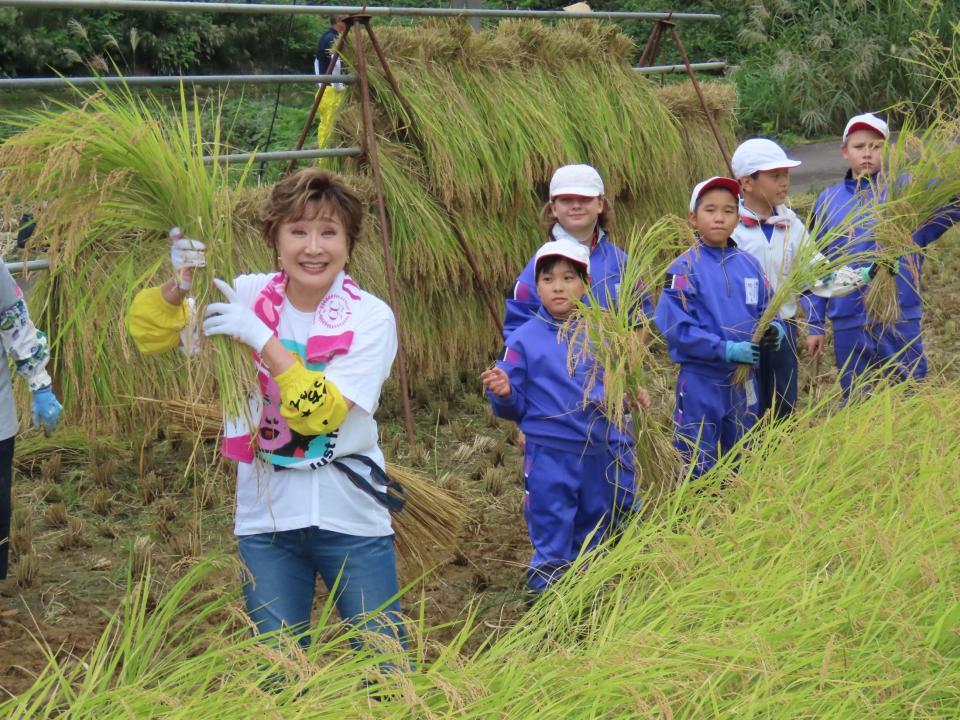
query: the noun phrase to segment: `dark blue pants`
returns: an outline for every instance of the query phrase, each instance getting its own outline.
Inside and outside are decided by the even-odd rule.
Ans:
[[[677,380],[674,422],[674,445],[688,463],[694,463],[690,472],[693,478],[699,477],[713,467],[721,455],[733,447],[757,421],[758,403],[755,372],[751,374],[749,387],[739,384],[734,384],[728,379],[719,379],[702,375],[681,366]]]
[[[779,351],[761,346],[760,360],[757,374],[759,407],[758,414],[761,418],[772,409],[774,419],[781,419],[792,413],[796,406],[798,390],[798,364],[796,324],[792,321],[781,322],[785,330],[785,336]]]
[[[923,350],[920,319],[900,321],[891,327],[884,327],[871,325],[833,331],[836,362],[841,371],[840,382],[845,394],[849,393],[851,387],[857,378],[866,373],[882,371],[886,377],[899,381],[924,379],[927,371],[927,362]]]
[[[566,452],[536,444],[527,438],[524,460],[525,492],[524,514],[534,551],[527,574],[527,583],[532,589],[542,590],[559,577],[580,552],[592,550],[607,532],[613,529],[622,510],[633,507],[633,464],[615,461],[613,450],[585,456],[582,451]]]
[[[0,441],[0,581],[7,577],[9,553],[12,506],[12,481],[13,457],[15,437],[11,437]]]

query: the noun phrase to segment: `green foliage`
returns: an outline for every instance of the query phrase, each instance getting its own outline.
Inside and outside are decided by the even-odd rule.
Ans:
[[[0,75],[22,76],[47,75],[54,71],[66,74],[82,74],[87,65],[100,72],[111,71],[115,66],[125,73],[169,74],[264,69],[278,71],[287,66],[309,73],[317,40],[329,21],[319,16],[252,15],[158,12],[16,10],[11,8],[0,8]]]

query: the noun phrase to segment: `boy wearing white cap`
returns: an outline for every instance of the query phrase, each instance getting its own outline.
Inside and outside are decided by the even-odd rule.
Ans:
[[[953,204],[943,209],[913,232],[912,237],[919,251],[901,256],[895,272],[900,312],[900,318],[892,325],[884,325],[869,317],[865,307],[865,292],[862,287],[847,297],[827,299],[815,298],[811,304],[810,323],[822,334],[824,321],[829,318],[833,327],[836,362],[841,371],[840,384],[847,393],[859,375],[885,367],[892,368],[891,376],[897,380],[924,379],[927,367],[921,336],[922,304],[920,292],[920,282],[923,260],[922,249],[939,238],[954,224],[960,221],[960,206]],[[856,213],[884,200],[884,191],[876,179],[882,171],[882,152],[889,133],[887,122],[873,114],[861,114],[850,119],[844,130],[841,153],[850,167],[843,181],[823,191],[814,205],[815,228],[820,232],[826,232],[844,223]],[[828,244],[824,254],[862,256],[877,252],[871,222],[870,217]]]
[[[590,389],[588,403],[584,402],[588,380],[593,374],[593,362],[587,358],[571,370],[568,365],[569,344],[559,336],[560,326],[572,316],[589,283],[590,254],[586,246],[567,239],[546,242],[535,255],[534,264],[538,294],[542,302],[536,314],[510,335],[502,358],[481,376],[495,415],[515,421],[526,435],[524,458],[525,498],[524,513],[534,551],[527,574],[527,585],[536,592],[548,587],[583,550],[589,550],[632,508],[634,478],[609,460],[616,447],[625,442],[620,432],[604,417],[602,376]],[[635,401],[641,407],[649,406],[649,396],[644,392]]]
[[[697,243],[678,257],[669,268],[668,284],[658,300],[654,319],[667,344],[670,359],[679,364],[674,419],[674,444],[688,462],[693,461],[688,474],[697,478],[712,467],[721,455],[729,451],[757,420],[758,398],[754,372],[745,384],[734,382],[734,373],[740,364],[756,367],[763,343],[779,349],[784,334],[776,320],[760,344],[751,340],[772,293],[762,268],[755,258],[737,248],[730,237],[739,220],[739,183],[732,178],[714,177],[697,184],[691,195],[689,220],[697,232]]]
[[[739,221],[731,236],[738,247],[758,260],[774,292],[790,273],[796,256],[803,257],[803,249],[809,238],[805,225],[785,203],[790,185],[789,171],[802,163],[788,157],[785,151],[774,141],[764,138],[752,138],[739,145],[732,156],[732,169],[740,184]],[[762,347],[758,369],[759,416],[772,411],[775,418],[780,419],[792,412],[796,404],[798,367],[796,318],[800,301],[809,306],[808,296],[789,298],[778,311],[786,337],[780,348]],[[845,268],[820,283],[811,291],[825,297],[849,294],[869,279],[865,275]],[[822,329],[818,328],[808,338],[808,350],[813,356],[822,352]]]

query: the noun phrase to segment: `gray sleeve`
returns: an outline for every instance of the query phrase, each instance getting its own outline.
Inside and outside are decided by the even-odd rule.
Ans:
[[[8,309],[21,299],[22,294],[18,291],[18,287],[16,282],[6,267],[5,263],[0,258],[0,311]]]

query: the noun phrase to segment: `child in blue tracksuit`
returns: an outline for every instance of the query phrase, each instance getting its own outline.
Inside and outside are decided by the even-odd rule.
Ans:
[[[836,363],[841,370],[840,383],[847,394],[858,376],[891,364],[893,378],[900,380],[923,380],[927,370],[921,335],[922,305],[919,285],[924,256],[919,252],[901,257],[895,274],[901,317],[891,326],[882,326],[869,317],[864,304],[866,292],[861,290],[843,298],[814,299],[810,313],[811,332],[823,336],[825,320],[828,316],[833,326]],[[883,146],[890,133],[886,122],[871,113],[852,117],[844,131],[841,153],[850,167],[843,181],[823,191],[814,205],[815,226],[825,231],[835,228],[853,213],[884,201],[882,188],[878,193],[875,177],[882,171],[881,160]],[[857,224],[848,235],[831,242],[825,252],[829,254],[861,254],[876,251],[871,220]],[[913,232],[913,240],[920,250],[940,238],[952,225],[960,220],[960,206],[955,204],[946,207]]]
[[[682,254],[669,268],[669,283],[658,300],[654,320],[665,339],[671,359],[680,364],[676,388],[675,425],[675,446],[688,461],[696,457],[689,475],[698,477],[715,465],[721,454],[729,450],[757,420],[758,402],[756,376],[752,371],[746,384],[735,383],[733,376],[738,364],[757,366],[761,347],[751,339],[772,294],[762,268],[754,257],[738,249],[730,237],[738,221],[739,183],[731,178],[713,177],[695,186],[689,206],[690,220],[697,231],[697,244]],[[780,348],[785,331],[775,320],[761,342],[774,348]]]
[[[575,302],[586,292],[590,255],[585,245],[564,240],[547,242],[536,254],[534,264],[538,295],[543,301],[536,314],[515,330],[507,341],[503,359],[481,376],[496,415],[517,422],[526,436],[524,463],[525,491],[525,517],[534,551],[526,578],[530,589],[542,591],[584,550],[592,549],[633,505],[633,471],[611,460],[611,447],[624,440],[602,413],[603,388],[601,376],[591,388],[587,404],[583,400],[593,365],[589,360],[580,362],[572,370],[568,369],[568,343],[557,335],[562,324],[575,311]],[[636,404],[649,407],[649,396],[642,393]]]
[[[584,245],[589,251],[589,289],[602,307],[614,307],[619,297],[621,277],[627,258],[626,253],[610,241],[607,229],[612,222],[613,212],[610,204],[604,195],[604,184],[598,172],[589,165],[569,165],[558,168],[550,181],[550,198],[541,211],[541,218],[551,240],[566,240]],[[540,304],[535,274],[535,257],[532,257],[518,277],[511,296],[507,298],[503,330],[505,340],[520,326],[537,313]],[[642,309],[649,318],[653,312],[653,304],[649,294],[643,293]]]

